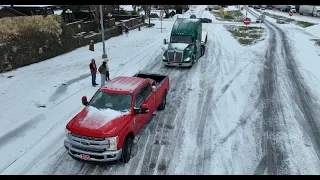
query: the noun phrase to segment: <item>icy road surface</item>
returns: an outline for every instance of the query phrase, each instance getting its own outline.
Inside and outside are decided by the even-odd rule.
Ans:
[[[101,43],[97,43],[96,52],[91,52],[85,47],[52,59],[7,73],[0,77],[0,98],[3,104],[0,109],[1,132],[0,141],[1,162],[0,167],[1,174],[320,174],[319,117],[318,91],[320,75],[309,68],[318,65],[316,61],[307,61],[309,65],[301,66],[305,61],[295,54],[306,50],[311,57],[317,56],[312,43],[308,44],[308,49],[291,49],[298,45],[292,43],[282,29],[272,22],[268,22],[263,25],[267,32],[266,40],[249,47],[241,46],[223,26],[224,22],[217,22],[211,13],[204,10],[206,6],[195,6],[192,13],[199,17],[207,17],[213,19],[213,24],[203,24],[203,30],[208,32],[208,42],[205,55],[190,69],[166,68],[161,64],[162,53],[161,44],[164,38],[168,38],[175,19],[163,20],[164,31],[160,34],[160,21],[154,20],[156,27],[130,31],[129,37],[121,36],[106,41],[107,51],[110,59],[111,78],[122,75],[132,75],[140,70],[169,75],[171,87],[165,111],[158,112],[136,138],[132,158],[128,164],[110,164],[100,165],[76,161],[69,156],[63,146],[65,124],[83,107],[80,100],[82,95],[92,96],[97,88],[91,87],[88,66],[91,58],[96,58],[99,66],[101,62]],[[300,67],[315,79],[307,81]],[[47,108],[40,109],[36,107],[44,103]],[[250,16],[257,12],[247,10]],[[184,16],[189,17],[191,13],[186,12]],[[5,77],[10,75],[15,76],[9,79]]]

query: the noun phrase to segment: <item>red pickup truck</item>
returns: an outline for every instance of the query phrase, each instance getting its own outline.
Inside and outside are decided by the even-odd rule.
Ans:
[[[64,142],[65,147],[70,155],[74,158],[89,161],[93,161],[102,162],[120,160],[125,163],[129,162],[134,138],[149,120],[155,110],[164,110],[166,103],[166,97],[169,90],[169,77],[161,75],[155,74],[138,73],[132,77],[118,77],[110,81],[102,87],[93,95],[92,99],[88,102],[85,96],[82,97],[82,102],[85,108],[74,117],[66,126],[66,138]]]

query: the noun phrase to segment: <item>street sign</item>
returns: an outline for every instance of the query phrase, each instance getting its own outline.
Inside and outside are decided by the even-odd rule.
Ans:
[[[293,14],[293,12],[289,12],[289,16],[292,16]]]
[[[250,18],[245,18],[244,17],[243,22],[245,25],[249,25],[251,22]]]
[[[227,15],[227,11],[223,11],[223,14],[226,15]]]
[[[244,38],[246,38],[246,34],[247,24],[248,26],[251,22],[250,18],[244,18],[243,21],[244,24],[246,25],[244,31]]]

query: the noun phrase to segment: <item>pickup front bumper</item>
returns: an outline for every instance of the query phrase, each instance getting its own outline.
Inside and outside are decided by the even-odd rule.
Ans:
[[[76,146],[73,146],[69,140],[67,138],[64,142],[65,147],[70,155],[77,158],[87,161],[104,162],[114,161],[120,159],[122,153],[122,149],[115,151],[109,151],[99,152],[89,151],[81,148],[81,149]]]
[[[192,61],[188,62],[173,62],[163,61],[163,64],[167,66],[180,67],[190,67],[192,65]]]

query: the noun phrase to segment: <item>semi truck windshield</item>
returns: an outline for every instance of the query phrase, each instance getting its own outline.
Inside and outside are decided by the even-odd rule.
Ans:
[[[171,38],[170,43],[181,43],[192,44],[192,36],[182,35],[171,35]]]

